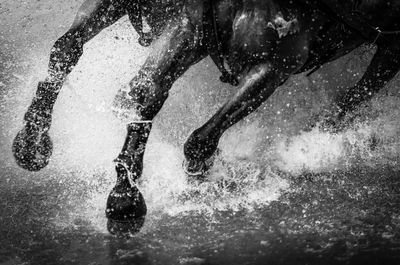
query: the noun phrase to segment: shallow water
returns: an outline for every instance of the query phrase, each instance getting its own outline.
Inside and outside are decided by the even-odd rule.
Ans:
[[[346,86],[355,82],[368,62],[370,53],[364,54],[362,49],[325,67],[309,78],[302,75],[294,77],[274,94],[256,113],[229,130],[220,142],[221,151],[207,183],[190,184],[181,168],[183,143],[191,132],[208,119],[236,89],[219,83],[215,66],[207,59],[192,68],[175,84],[163,109],[156,119],[146,152],[144,173],[140,185],[149,209],[145,225],[140,233],[129,239],[117,239],[107,233],[104,212],[106,198],[116,179],[112,161],[119,151],[125,137],[125,122],[117,118],[111,109],[114,96],[135,74],[151,50],[142,49],[136,42],[137,37],[125,19],[104,32],[86,46],[84,55],[65,85],[56,105],[51,133],[55,148],[49,167],[37,173],[29,173],[17,167],[11,155],[11,141],[21,127],[23,115],[34,93],[37,82],[45,75],[48,52],[55,39],[66,30],[80,1],[61,2],[41,1],[22,4],[6,0],[0,7],[0,16],[5,21],[0,38],[1,135],[0,140],[0,264],[374,264],[394,264],[400,260],[399,155],[400,135],[398,77],[369,104],[360,109],[355,122],[338,135],[321,131],[317,128],[308,131],[305,124],[324,109],[330,109],[334,99]]]

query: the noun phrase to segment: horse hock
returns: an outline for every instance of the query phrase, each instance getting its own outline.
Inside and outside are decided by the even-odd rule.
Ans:
[[[53,144],[48,133],[51,125],[52,111],[59,91],[62,85],[61,83],[49,82],[39,82],[36,94],[24,117],[25,123],[23,129],[19,131],[13,142],[12,151],[18,165],[23,168],[30,171],[38,171],[48,165],[53,148]]]
[[[106,209],[106,216],[108,219],[107,227],[110,233],[120,236],[137,233],[143,226],[147,209],[144,198],[137,187],[135,182],[141,176],[143,167],[143,158],[145,147],[151,128],[151,122],[145,122],[141,123],[132,123],[128,125],[127,132],[127,136],[121,152],[115,161],[116,165],[117,179],[116,184],[110,193],[108,197]]]

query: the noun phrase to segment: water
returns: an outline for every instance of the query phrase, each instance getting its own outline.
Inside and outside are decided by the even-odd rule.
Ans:
[[[207,182],[199,184],[189,183],[181,167],[183,157],[182,146],[189,134],[208,119],[236,89],[219,83],[216,68],[208,59],[195,66],[175,84],[163,109],[156,118],[145,156],[144,174],[139,185],[149,209],[145,225],[140,233],[131,239],[117,239],[107,233],[104,212],[106,198],[115,181],[115,174],[112,161],[119,152],[125,136],[125,123],[114,115],[111,106],[115,95],[136,73],[150,51],[140,47],[136,42],[137,37],[125,19],[104,32],[86,46],[84,55],[65,85],[56,104],[51,132],[55,149],[50,165],[39,173],[29,173],[17,167],[11,155],[11,141],[22,125],[22,117],[33,95],[37,82],[45,76],[48,52],[53,41],[65,31],[79,2],[61,3],[43,1],[21,4],[6,0],[0,10],[10,9],[14,16],[9,17],[0,12],[6,23],[0,36],[1,78],[0,195],[0,264],[295,264],[375,264],[393,263],[399,260],[399,230],[400,224],[398,167],[400,139],[398,77],[368,105],[361,108],[355,122],[338,135],[321,131],[317,128],[308,131],[305,125],[313,115],[330,108],[334,98],[343,91],[343,87],[354,82],[366,66],[370,53],[360,56],[362,50],[324,68],[311,77],[295,76],[255,113],[226,132],[220,143],[221,152]]]

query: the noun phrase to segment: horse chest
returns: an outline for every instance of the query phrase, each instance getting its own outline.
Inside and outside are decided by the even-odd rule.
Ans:
[[[230,66],[238,71],[242,70],[246,65],[259,63],[266,60],[273,55],[275,46],[288,38],[287,37],[295,33],[299,32],[298,20],[294,17],[285,16],[280,12],[276,10],[266,9],[259,9],[255,8],[251,10],[244,10],[236,14],[232,24],[232,33],[227,50],[227,56]]]
[[[268,21],[265,14],[261,11],[254,10],[247,12],[242,12],[237,15],[233,23],[233,29],[232,36],[230,44],[233,51],[244,53],[258,53],[262,52],[268,48],[269,44],[274,38],[272,32],[268,32]]]

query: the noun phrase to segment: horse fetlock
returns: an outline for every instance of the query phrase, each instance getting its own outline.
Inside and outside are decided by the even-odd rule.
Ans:
[[[126,155],[120,154],[115,161],[116,163],[117,181],[114,187],[108,197],[105,214],[108,219],[107,227],[110,233],[120,236],[125,236],[131,234],[137,233],[143,225],[147,209],[144,198],[135,183],[137,179],[141,174],[142,164],[137,161],[132,157]]]
[[[117,179],[123,179],[127,178],[128,180],[135,181],[141,177],[143,166],[143,158],[148,137],[151,130],[151,122],[137,122],[128,124],[127,129],[127,134],[124,145],[119,155],[114,161],[116,163]]]
[[[126,178],[132,181],[135,181],[141,177],[143,168],[143,155],[136,156],[132,156],[124,155],[120,154],[117,159],[113,160],[116,164],[117,179],[124,179]]]
[[[52,110],[39,110],[35,102],[27,109],[29,110],[25,113],[24,120],[26,121],[26,125],[27,125],[38,128],[35,130],[40,131],[47,131],[50,129],[52,118]]]
[[[202,128],[201,128],[194,131],[188,139],[184,145],[184,151],[185,159],[183,163],[183,169],[187,175],[202,180],[207,174],[207,173],[214,163],[215,157],[218,153],[218,145],[219,137],[208,135],[201,135]]]
[[[52,116],[52,111],[59,92],[63,83],[55,82],[39,82],[36,94],[23,119],[28,123],[35,125],[43,130],[47,130],[50,128]]]
[[[51,125],[53,107],[62,84],[58,82],[39,82],[36,95],[23,118],[26,122],[23,129],[19,131],[13,142],[12,151],[18,165],[23,168],[30,171],[38,171],[48,165],[53,149],[53,144],[48,132]]]
[[[209,136],[203,137],[199,135],[195,131],[189,138],[184,145],[184,154],[187,159],[194,160],[200,160],[204,161],[211,157],[217,149],[219,138],[217,137],[211,137]]]
[[[143,167],[143,158],[145,147],[151,128],[151,122],[147,121],[141,121],[128,124],[127,129],[127,134],[124,145],[119,155],[115,160],[117,176],[117,181],[107,200],[106,216],[108,219],[108,229],[112,234],[121,235],[125,235],[135,233],[139,231],[143,224],[147,210],[145,202],[143,197],[136,185],[135,181],[141,176]]]

